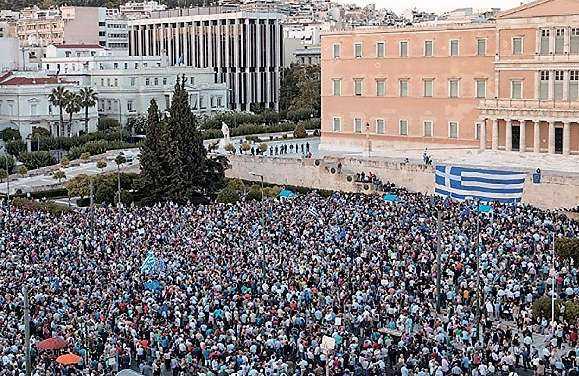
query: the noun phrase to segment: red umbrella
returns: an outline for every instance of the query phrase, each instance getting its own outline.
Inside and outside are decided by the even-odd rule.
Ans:
[[[70,353],[59,356],[56,360],[57,362],[64,365],[68,365],[77,364],[81,361],[81,357],[75,354]]]
[[[60,349],[64,348],[68,346],[68,343],[61,337],[54,337],[43,340],[37,343],[36,346],[39,350],[53,350]]]

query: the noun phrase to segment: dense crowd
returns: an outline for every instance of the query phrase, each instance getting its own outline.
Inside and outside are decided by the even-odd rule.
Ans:
[[[9,219],[4,206],[0,212],[0,375],[20,375],[24,367],[23,285],[28,286],[31,315],[33,375],[110,375],[123,368],[133,368],[146,375],[322,375],[327,371],[333,375],[505,375],[527,369],[539,375],[549,371],[559,374],[578,374],[577,324],[556,316],[556,325],[532,315],[531,306],[535,300],[550,293],[551,235],[577,237],[579,224],[560,215],[525,206],[496,206],[491,216],[470,210],[471,203],[458,203],[398,190],[399,202],[386,204],[378,195],[334,194],[327,199],[312,193],[292,199],[243,202],[233,205],[182,206],[173,204],[117,209],[104,207],[73,211],[61,216],[12,208]],[[560,298],[576,299],[579,294],[576,267],[562,262],[557,266],[556,291]],[[52,336],[62,336],[70,346],[63,351],[39,351],[34,344]],[[437,237],[437,211],[442,211],[441,232],[439,314],[436,307]],[[53,359],[66,350],[84,357],[78,366],[61,366]],[[157,257],[156,268],[149,275],[140,270],[149,250]],[[321,347],[324,335],[334,339],[335,349],[328,352]],[[477,258],[477,227],[480,234],[480,258]]]

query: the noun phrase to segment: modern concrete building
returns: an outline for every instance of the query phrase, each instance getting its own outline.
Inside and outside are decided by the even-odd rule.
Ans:
[[[150,19],[129,20],[130,56],[167,56],[171,65],[211,69],[215,75],[217,82],[225,82],[230,91],[229,100],[229,108],[239,110],[250,110],[253,104],[263,104],[269,108],[278,108],[280,75],[283,64],[283,45],[281,21],[284,16],[274,13],[250,13],[237,11],[225,13],[222,8],[202,8],[180,9],[153,13]]]
[[[46,57],[42,59],[42,69],[50,76],[58,76],[68,80],[78,82],[80,87],[92,87],[98,94],[98,112],[100,116],[115,118],[125,125],[131,117],[146,114],[150,101],[155,98],[160,110],[164,111],[169,108],[177,76],[186,77],[186,86],[193,112],[200,115],[206,115],[227,110],[227,99],[228,91],[225,83],[216,83],[213,70],[206,68],[198,68],[183,66],[169,66],[166,58],[154,56],[136,57],[118,55],[97,45],[92,46],[76,45],[62,45],[47,47]]]
[[[91,132],[97,129],[98,114],[95,106],[89,110],[88,130],[85,126],[85,116],[83,111],[73,115],[73,121],[69,123],[69,117],[65,112],[64,117],[65,122],[63,130],[59,126],[60,120],[59,109],[50,103],[49,96],[54,88],[61,86],[70,91],[76,92],[79,88],[78,82],[58,77],[51,77],[38,72],[9,72],[0,75],[0,129],[11,128],[19,130],[21,135],[25,140],[36,126],[49,130],[54,135],[64,135],[68,134],[75,135],[86,131]]]
[[[579,2],[572,0],[538,0],[498,14],[495,22],[417,26],[402,28],[368,28],[345,32],[328,33],[322,36],[322,149],[363,150],[414,146],[477,147],[488,149],[525,152],[579,154]]]

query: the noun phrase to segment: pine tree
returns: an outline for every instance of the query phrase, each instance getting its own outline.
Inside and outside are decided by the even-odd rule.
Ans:
[[[157,105],[153,99],[149,108],[146,133],[146,139],[141,149],[141,178],[142,192],[147,197],[143,200],[147,203],[168,200],[178,202],[197,201],[201,198],[213,194],[224,186],[224,172],[228,161],[224,158],[209,158],[202,139],[201,134],[197,128],[197,121],[189,106],[187,92],[185,86],[185,80],[178,78],[176,83],[168,116],[164,119],[160,119]]]
[[[148,112],[146,132],[146,138],[141,148],[140,156],[141,170],[141,187],[143,191],[152,202],[162,200],[165,189],[166,171],[162,168],[167,165],[165,155],[165,148],[164,144],[167,136],[164,131],[164,126],[160,119],[158,107],[155,100],[151,100]]]

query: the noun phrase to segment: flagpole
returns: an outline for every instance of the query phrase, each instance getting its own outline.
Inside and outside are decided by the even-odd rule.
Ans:
[[[553,227],[552,242],[552,249],[551,272],[551,301],[551,326],[552,336],[555,332],[555,273],[556,275],[555,268],[555,232]]]
[[[441,278],[441,212],[442,211],[438,210],[437,215],[437,250],[436,261],[437,265],[436,286],[436,310],[439,315],[441,311],[440,308]]]

